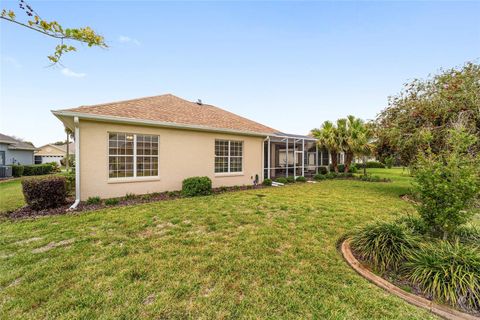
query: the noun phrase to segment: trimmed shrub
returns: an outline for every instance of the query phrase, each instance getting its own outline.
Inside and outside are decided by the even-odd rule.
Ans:
[[[307,181],[307,179],[303,176],[299,176],[294,180],[297,182],[301,182],[303,183]]]
[[[86,203],[90,205],[94,204],[98,204],[101,203],[101,198],[99,196],[95,196],[93,197],[89,197],[86,202],[88,202]]]
[[[436,300],[460,306],[479,310],[480,306],[480,248],[478,247],[465,245],[458,242],[452,243],[445,241],[440,241],[433,243],[429,243],[417,250],[410,252],[407,259],[402,269],[408,280],[415,284],[419,285],[425,294]]]
[[[22,180],[22,187],[25,200],[30,207],[35,210],[40,210],[57,207],[62,205],[65,203],[67,194],[66,183],[66,178],[59,176],[50,176],[52,177],[34,178],[26,179]]]
[[[283,177],[279,177],[275,179],[276,182],[285,184],[288,183],[288,182],[287,178]]]
[[[293,176],[288,176],[287,178],[286,176],[287,183],[295,183],[295,177]]]
[[[19,177],[23,176],[24,170],[24,166],[22,165],[12,165],[12,175],[15,177]]]
[[[338,175],[338,174],[332,171],[328,173],[325,176],[326,179],[335,179]]]
[[[206,177],[193,177],[183,180],[182,185],[182,194],[185,196],[190,197],[208,195],[212,194],[212,183],[211,179],[205,176]]]
[[[374,224],[368,225],[356,231],[351,238],[351,244],[354,252],[362,258],[370,263],[378,270],[382,272],[388,270],[398,270],[400,264],[406,257],[408,252],[417,246],[417,240],[409,230],[394,222],[390,223],[378,222]]]
[[[119,204],[119,199],[115,198],[110,198],[105,200],[105,205],[112,206]]]
[[[52,164],[46,163],[48,164],[29,165],[25,165],[23,175],[26,176],[31,176],[48,174],[52,172],[54,168],[53,168]]]
[[[314,180],[319,181],[327,179],[325,178],[327,177],[323,174],[317,174],[313,176]]]
[[[375,161],[370,161],[366,163],[366,167],[369,168],[385,168],[385,165],[383,163]]]
[[[365,164],[361,163],[356,164],[357,168],[362,169],[366,166],[366,168],[385,168],[385,165],[383,163],[376,161],[369,161]]]
[[[272,184],[272,180],[267,178],[268,179],[264,179],[262,184],[266,186],[271,186]]]
[[[327,167],[323,166],[319,166],[321,167],[318,167],[318,174],[322,174],[323,175],[327,174],[328,170],[327,171]]]

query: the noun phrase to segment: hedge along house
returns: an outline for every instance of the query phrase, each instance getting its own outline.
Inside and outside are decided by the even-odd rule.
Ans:
[[[256,179],[260,180],[280,176],[313,174],[319,167],[318,159],[322,159],[314,138],[306,136],[287,135],[277,130],[242,117],[211,105],[187,101],[172,95],[164,95],[63,110],[51,111],[64,125],[75,132],[75,145],[77,202],[93,196],[105,198],[124,196],[128,193],[141,194],[181,189],[183,179],[194,176],[207,176],[211,178],[214,187],[253,184]]]

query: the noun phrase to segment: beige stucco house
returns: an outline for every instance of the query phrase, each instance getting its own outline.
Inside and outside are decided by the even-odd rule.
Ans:
[[[307,136],[290,135],[211,105],[186,100],[167,94],[159,96],[53,111],[54,115],[75,133],[77,200],[84,200],[95,195],[104,198],[124,196],[128,193],[141,194],[181,189],[182,179],[194,176],[207,176],[211,178],[214,187],[240,185],[249,185],[268,177],[314,174],[320,165],[328,165],[328,156],[325,150],[318,150],[315,139]]]
[[[35,164],[39,164],[55,162],[59,165],[61,165],[61,160],[67,156],[67,149],[68,147],[69,156],[74,156],[75,150],[74,143],[73,143],[59,145],[57,144],[48,144],[40,147],[36,150],[34,154]]]

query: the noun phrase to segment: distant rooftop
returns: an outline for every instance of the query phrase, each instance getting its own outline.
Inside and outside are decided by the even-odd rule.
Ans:
[[[3,134],[0,133],[0,143],[7,144],[8,144],[8,149],[27,150],[34,150],[36,149],[32,143],[23,141],[7,135]]]

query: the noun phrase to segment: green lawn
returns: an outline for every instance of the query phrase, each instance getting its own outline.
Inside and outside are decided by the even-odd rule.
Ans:
[[[174,200],[128,207],[113,208],[88,213],[0,223],[0,319],[98,319],[268,318],[273,319],[307,318],[322,319],[435,319],[428,312],[408,304],[378,288],[355,273],[344,261],[336,247],[338,238],[355,227],[377,219],[388,220],[414,211],[410,204],[398,198],[408,190],[409,178],[401,175],[401,169],[368,171],[392,178],[394,183],[376,183],[337,180],[231,193],[206,197]]]
[[[22,194],[21,179],[15,179],[11,180],[0,182],[0,215],[5,212],[11,211],[21,207],[25,204],[24,199]]]

